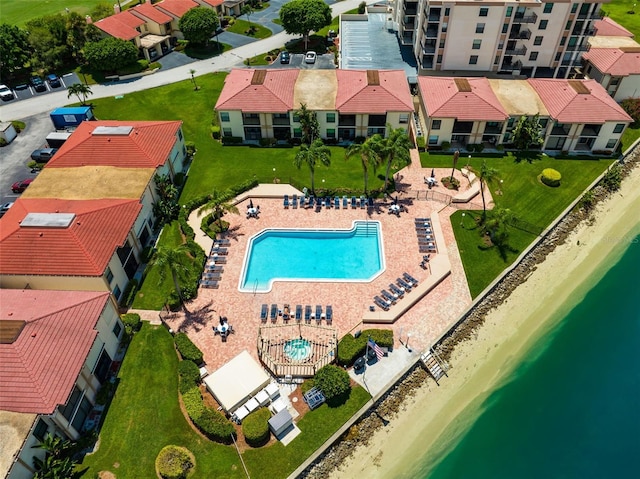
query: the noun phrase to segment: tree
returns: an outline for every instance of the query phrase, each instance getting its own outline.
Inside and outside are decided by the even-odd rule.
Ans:
[[[297,34],[303,36],[305,47],[305,51],[308,47],[309,32],[313,31],[317,31],[331,24],[331,10],[329,6],[321,0],[292,0],[281,7],[279,16],[285,31],[289,34]]]
[[[499,207],[495,209],[487,220],[485,221],[483,231],[489,235],[492,243],[499,251],[502,258],[506,260],[507,250],[511,249],[508,244],[509,235],[508,226],[514,217],[511,210]]]
[[[321,390],[328,401],[335,398],[345,395],[350,389],[350,379],[348,373],[343,369],[337,366],[329,364],[320,368],[314,377],[314,385]]]
[[[116,71],[136,61],[138,56],[138,50],[133,43],[113,37],[109,37],[96,42],[88,42],[84,48],[84,55],[89,65],[93,68],[102,71]]]
[[[194,86],[194,90],[196,90],[196,92],[199,88],[196,82],[195,77],[196,70],[194,69],[190,69],[189,72],[191,76],[191,80]]]
[[[388,137],[383,137],[380,135],[374,135],[375,139],[373,141],[377,146],[381,164],[386,163],[384,190],[387,191],[391,167],[394,161],[398,161],[403,166],[410,162],[410,141],[406,131],[402,128],[393,129],[391,125],[387,124]]]
[[[302,134],[302,142],[310,146],[319,136],[319,126],[316,112],[308,109],[305,103],[301,103],[300,108],[294,112],[294,115],[298,117],[301,126]]]
[[[199,44],[206,45],[217,29],[219,24],[218,16],[213,9],[201,7],[195,7],[186,12],[179,21],[179,27],[183,34],[185,39],[194,44]]]
[[[189,260],[189,256],[192,252],[189,244],[185,243],[174,248],[164,247],[160,247],[151,263],[158,268],[159,284],[165,281],[167,269],[170,273],[173,281],[174,287],[179,299],[181,307],[183,304],[183,296],[180,284],[180,280],[185,278],[185,276],[188,272],[188,269],[184,262]]]
[[[370,137],[361,144],[353,143],[347,148],[346,155],[347,160],[353,156],[357,156],[360,158],[363,170],[364,180],[364,193],[367,194],[368,190],[368,172],[370,168],[375,173],[377,167],[380,163],[380,157],[377,150],[374,137]]]
[[[169,223],[178,217],[180,208],[178,202],[179,193],[177,188],[173,183],[168,175],[159,175],[155,174],[154,178],[156,189],[159,199],[153,205],[153,210],[154,214],[157,219],[159,224],[165,224]]]
[[[460,153],[458,149],[454,152],[453,159],[453,163],[451,175],[450,180],[452,183],[454,179],[454,174],[455,170],[459,157]]]
[[[544,143],[544,139],[541,134],[541,127],[538,115],[531,117],[523,115],[519,119],[513,131],[513,144],[516,149],[523,150],[528,150],[531,146],[538,147]]]
[[[482,166],[479,171],[475,171],[474,169],[469,167],[478,177],[480,182],[481,190],[481,194],[483,206],[483,214],[482,216],[483,220],[486,219],[486,211],[485,190],[485,186],[491,184],[498,179],[499,172],[494,168],[487,165],[486,160],[483,160]]]
[[[315,195],[314,180],[315,167],[318,161],[319,162],[326,166],[330,165],[331,150],[323,143],[321,139],[316,139],[311,145],[303,144],[294,159],[294,164],[299,170],[304,162],[306,163],[310,170],[311,182],[311,191]]]
[[[218,223],[219,230],[222,230],[222,216],[227,212],[235,214],[239,214],[239,211],[237,207],[229,201],[229,195],[223,194],[216,190],[214,190],[210,196],[212,198],[197,212],[200,216],[203,212],[210,211],[213,217]]]
[[[45,450],[46,454],[44,459],[33,456],[33,464],[36,471],[33,479],[60,479],[72,477],[76,462],[69,457],[73,446],[71,442],[50,434],[48,434],[41,443],[33,447]]]
[[[91,88],[87,85],[82,83],[74,83],[67,88],[68,92],[68,99],[75,95],[81,103],[81,104],[85,106],[87,97],[92,94]]]
[[[247,3],[242,7],[241,11],[241,15],[246,15],[249,23],[249,29],[250,33],[253,33],[253,27],[251,23],[250,18],[251,14],[253,14],[254,10],[252,6],[251,5]]]
[[[358,14],[364,14],[366,11],[366,6],[367,6],[365,1],[362,1],[358,6]]]
[[[16,26],[3,23],[0,26],[0,76],[4,79],[12,79],[17,71],[21,70],[31,57],[31,49],[28,39],[28,32]]]

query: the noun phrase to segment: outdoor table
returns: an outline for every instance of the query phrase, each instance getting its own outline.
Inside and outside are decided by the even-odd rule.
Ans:
[[[259,408],[260,404],[258,402],[255,398],[251,398],[246,402],[244,406],[250,413],[254,411]]]
[[[400,213],[400,206],[396,204],[392,204],[389,208],[389,213],[397,214]]]
[[[265,390],[262,390],[256,394],[255,398],[259,403],[260,407],[266,405],[269,401],[269,396]]]
[[[247,211],[247,217],[257,217],[258,213],[258,209],[256,208],[248,208]]]

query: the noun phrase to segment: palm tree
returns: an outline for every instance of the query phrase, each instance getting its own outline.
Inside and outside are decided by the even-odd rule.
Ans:
[[[183,306],[183,297],[179,281],[189,269],[183,264],[188,255],[192,253],[188,244],[182,244],[174,248],[164,247],[159,248],[152,262],[158,269],[159,279],[159,284],[163,283],[166,277],[167,268],[171,274],[175,290],[180,301],[180,305]]]
[[[359,156],[362,164],[364,179],[364,193],[367,194],[368,190],[368,172],[370,168],[375,172],[377,167],[380,163],[380,156],[377,150],[376,141],[375,137],[370,137],[361,144],[354,143],[349,146],[346,151],[346,158],[348,159],[353,156]]]
[[[486,213],[485,188],[486,185],[490,185],[497,180],[499,175],[499,171],[494,168],[487,165],[486,160],[483,160],[482,166],[479,171],[474,171],[474,169],[469,167],[478,177],[480,182],[482,202],[483,204],[483,214],[482,216],[483,222],[486,218]]]
[[[82,83],[74,83],[68,87],[68,98],[71,98],[74,94],[78,99],[84,106],[86,103],[86,98],[92,94],[91,88],[87,85]]]
[[[384,189],[386,191],[388,187],[389,177],[392,164],[396,159],[403,166],[409,163],[410,159],[409,148],[410,150],[410,141],[406,131],[402,128],[393,129],[391,125],[387,123],[388,136],[385,138],[379,135],[374,135],[372,141],[377,146],[380,159],[380,163],[386,162]]]
[[[210,196],[210,200],[197,212],[199,217],[204,211],[210,211],[211,213],[218,223],[219,230],[223,229],[222,220],[222,216],[227,212],[235,214],[240,213],[237,207],[229,201],[228,195],[223,194],[216,190],[214,190]]]
[[[453,183],[454,177],[455,168],[457,164],[457,162],[459,158],[460,153],[458,149],[454,152],[453,159],[453,163],[450,181],[450,183]]]
[[[191,76],[191,80],[194,86],[194,90],[196,90],[196,92],[199,88],[196,82],[195,77],[196,70],[194,69],[190,69],[189,72]]]
[[[241,15],[246,15],[249,23],[249,28],[250,34],[253,33],[254,28],[251,23],[250,18],[251,14],[255,12],[250,4],[246,4],[242,7],[241,11]]]
[[[69,441],[53,435],[48,434],[41,443],[32,447],[45,450],[46,454],[44,459],[33,456],[33,464],[36,471],[34,477],[36,479],[58,479],[67,478],[72,476],[76,461],[72,460],[68,455],[73,444]]]
[[[310,146],[319,136],[319,127],[316,112],[308,109],[305,103],[301,103],[300,108],[294,112],[294,115],[298,117],[302,132],[302,142]]]
[[[302,144],[294,159],[294,164],[299,170],[304,162],[309,167],[311,178],[311,192],[315,195],[314,179],[315,167],[318,161],[325,166],[329,166],[330,164],[331,150],[325,145],[321,139],[317,139],[310,145]]]
[[[511,210],[499,207],[494,210],[486,221],[483,229],[485,233],[489,235],[491,242],[498,250],[502,258],[506,259],[508,250],[515,251],[508,244],[509,235],[508,226],[514,218]]]

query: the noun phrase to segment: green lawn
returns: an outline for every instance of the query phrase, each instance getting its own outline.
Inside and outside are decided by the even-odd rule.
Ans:
[[[269,37],[273,34],[268,28],[262,26],[255,22],[249,22],[245,20],[240,19],[236,19],[232,26],[227,27],[226,31],[247,36],[254,38],[261,39]],[[248,32],[250,27],[253,27],[254,31],[250,35]]]
[[[510,209],[516,218],[542,228],[547,227],[613,160],[554,159],[545,155],[535,159],[518,161],[515,156],[506,155],[501,158],[486,158],[490,165],[499,171],[499,177],[504,181],[501,185],[503,196],[493,195],[497,206]],[[508,252],[504,260],[495,248],[485,251],[480,250],[483,242],[473,219],[482,213],[466,211],[464,220],[458,211],[452,218],[452,222],[472,296],[476,296],[533,241],[535,235],[510,227],[510,245],[516,251]],[[557,169],[562,175],[562,185],[558,188],[549,188],[538,181],[538,176],[545,167]],[[421,156],[423,166],[427,168],[436,167],[450,167],[452,163],[452,155],[430,155],[424,152]],[[478,170],[482,163],[483,157],[473,157],[469,165]],[[460,169],[467,161],[463,154],[458,165]],[[492,194],[499,187],[495,185],[491,187]]]
[[[622,147],[623,152],[633,144],[640,136],[640,127],[636,127],[634,128],[628,127],[624,132],[621,139]]]
[[[634,4],[639,2],[632,0],[613,0],[609,3],[604,3],[601,8],[609,17],[627,29],[635,35],[636,40],[640,40],[640,8],[635,8],[635,13],[633,14],[627,13],[633,11],[634,11]]]
[[[100,446],[96,453],[85,457],[78,469],[86,471],[83,477],[92,478],[100,471],[110,471],[122,478],[154,478],[154,458],[164,446],[171,444],[187,447],[196,457],[195,474],[189,478],[245,478],[244,471],[234,447],[217,444],[203,438],[191,429],[179,407],[177,387],[177,358],[171,336],[164,327],[154,327],[145,322],[140,332],[134,336],[120,371],[117,390],[106,416],[100,435]],[[246,451],[243,455],[251,477],[269,479],[286,477],[370,399],[370,395],[359,386],[352,390],[350,397],[342,406],[331,408],[326,405],[306,414],[298,423],[302,433],[286,448],[279,443],[266,447]]]
[[[0,0],[1,22],[13,25],[23,26],[29,20],[47,15],[65,12],[65,8],[83,15],[88,14],[98,3],[105,3],[104,0],[66,0],[62,1],[42,0]]]

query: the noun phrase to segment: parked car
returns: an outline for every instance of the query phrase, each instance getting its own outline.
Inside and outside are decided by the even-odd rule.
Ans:
[[[41,78],[37,76],[33,76],[30,81],[31,85],[37,93],[38,92],[43,92],[47,90],[46,85]]]
[[[50,75],[47,75],[46,79],[51,87],[53,88],[57,88],[61,86],[61,81],[59,77],[57,75],[53,74],[48,74]]]
[[[11,89],[5,85],[0,85],[0,99],[7,101],[14,99],[14,95]]]
[[[34,150],[31,154],[31,159],[37,162],[41,163],[49,161],[55,154],[59,150],[56,148],[46,148],[44,149],[40,149]]]
[[[316,52],[312,51],[310,51],[305,54],[305,60],[304,58],[305,63],[310,64],[314,64],[316,61],[317,56]]]
[[[282,51],[280,55],[280,63],[283,64],[289,64],[290,62],[290,53],[286,51]]]
[[[8,210],[12,207],[14,203],[13,202],[9,202],[0,206],[0,218],[5,215]]]
[[[15,193],[21,193],[32,183],[33,179],[34,178],[28,178],[23,180],[16,182],[12,185],[12,192]]]

